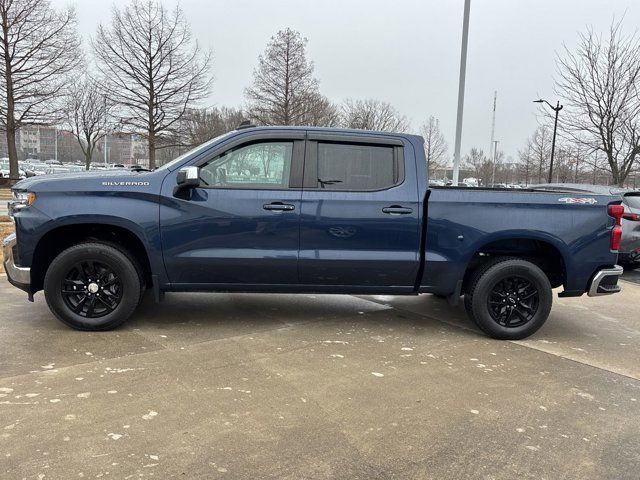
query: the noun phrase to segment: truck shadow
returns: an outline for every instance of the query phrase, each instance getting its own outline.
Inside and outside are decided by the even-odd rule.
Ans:
[[[167,295],[162,303],[156,304],[151,295],[147,295],[142,304],[130,320],[125,324],[125,328],[148,329],[160,329],[170,331],[178,331],[196,326],[205,326],[200,331],[214,335],[223,331],[229,334],[235,331],[237,335],[256,330],[265,330],[317,323],[341,327],[356,325],[363,327],[375,324],[380,324],[402,328],[414,328],[440,329],[444,326],[454,326],[470,332],[479,332],[473,323],[467,318],[463,308],[449,306],[446,301],[429,295],[422,295],[418,297],[393,297],[381,296],[359,297],[347,295],[313,295],[198,293],[173,293]],[[409,305],[402,303],[410,299]]]

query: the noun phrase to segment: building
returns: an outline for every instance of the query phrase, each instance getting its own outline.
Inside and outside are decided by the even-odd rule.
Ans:
[[[97,151],[94,157],[94,162],[100,163],[105,161],[104,147],[106,142],[107,155],[105,163],[110,164],[139,165],[144,166],[148,166],[148,161],[147,142],[141,135],[119,132],[118,133],[110,134],[98,144]]]
[[[84,156],[76,138],[71,131],[43,125],[31,125],[21,127],[16,134],[16,145],[19,160],[30,158],[44,160],[57,159],[63,162],[79,162],[84,163]],[[139,165],[148,166],[148,158],[147,143],[142,135],[121,132],[108,135],[106,140],[107,150],[106,163],[111,164]],[[103,138],[99,143],[93,157],[93,162],[100,163],[105,162],[104,148],[105,142]],[[8,157],[6,133],[0,130],[0,157]]]
[[[34,158],[44,160],[57,158],[57,148],[56,150],[57,137],[61,134],[57,128],[48,126],[29,125],[21,127],[16,133],[16,146],[19,159]],[[0,131],[0,156],[4,157],[8,156],[8,149],[7,145],[6,132]]]

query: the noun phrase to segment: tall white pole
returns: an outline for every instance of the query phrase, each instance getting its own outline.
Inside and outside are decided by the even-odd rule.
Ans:
[[[55,139],[55,159],[57,162],[58,158],[58,136],[57,125],[54,129]]]
[[[494,152],[493,159],[492,181],[492,188],[495,183],[496,162],[497,160],[497,146],[499,142],[500,141],[494,140],[493,143],[494,144],[493,151]]]
[[[470,8],[470,0],[465,0],[464,8],[462,41],[459,83],[458,99],[457,116],[455,142],[453,180],[453,186],[457,186],[459,179],[460,156],[463,114],[466,71],[466,66],[469,22]]]
[[[494,91],[494,95],[493,108],[492,117],[491,136],[490,147],[488,152],[488,156],[493,159],[493,153],[492,151],[494,146],[495,130],[496,109],[497,97],[497,91]]]

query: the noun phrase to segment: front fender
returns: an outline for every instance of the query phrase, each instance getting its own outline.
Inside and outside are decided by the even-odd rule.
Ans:
[[[100,192],[83,195],[73,194],[56,194],[52,193],[40,194],[32,207],[23,210],[16,215],[16,227],[18,238],[20,261],[23,266],[32,266],[34,255],[42,240],[55,234],[56,229],[76,225],[98,225],[113,226],[128,230],[138,238],[147,252],[152,274],[159,276],[160,281],[164,283],[166,275],[162,259],[158,220],[159,216],[159,206],[156,195],[134,192]]]

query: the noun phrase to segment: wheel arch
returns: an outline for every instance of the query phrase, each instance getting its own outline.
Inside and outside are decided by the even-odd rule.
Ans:
[[[90,221],[74,221],[56,225],[41,236],[34,249],[31,264],[31,291],[36,292],[43,288],[44,277],[49,266],[54,258],[65,249],[82,242],[89,241],[95,241],[107,243],[127,252],[139,266],[144,278],[145,285],[150,287],[152,279],[152,270],[148,248],[139,232],[139,226],[122,219],[107,217],[98,221],[94,218]]]
[[[514,232],[505,232],[501,235],[494,236],[490,239],[474,247],[471,255],[468,259],[464,275],[462,291],[465,292],[468,287],[474,272],[489,260],[498,256],[504,256],[520,258],[530,261],[538,266],[547,276],[553,288],[566,284],[567,274],[571,267],[566,245],[555,237],[545,234]]]

